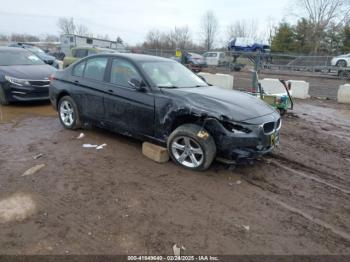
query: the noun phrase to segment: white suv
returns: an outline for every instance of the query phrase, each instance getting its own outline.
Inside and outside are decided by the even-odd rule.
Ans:
[[[343,67],[350,67],[350,53],[348,54],[346,54],[335,57],[331,60],[331,64],[332,66]]]
[[[203,54],[204,57],[207,65],[212,66],[217,66],[226,65],[230,62],[230,58],[232,57],[226,55],[224,52],[207,52]]]

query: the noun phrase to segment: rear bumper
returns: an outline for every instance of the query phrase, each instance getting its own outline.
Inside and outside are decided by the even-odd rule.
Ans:
[[[49,87],[45,87],[23,86],[19,86],[11,84],[6,84],[8,85],[3,86],[5,94],[8,100],[8,101],[12,102],[19,101],[42,101],[49,100]]]

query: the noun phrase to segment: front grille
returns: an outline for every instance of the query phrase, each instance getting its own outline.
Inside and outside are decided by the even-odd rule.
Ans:
[[[272,133],[275,129],[276,122],[270,122],[266,123],[263,125],[264,133],[267,134]]]
[[[31,86],[40,87],[48,87],[50,84],[50,80],[29,80],[29,82]]]
[[[280,118],[275,122],[268,122],[264,124],[263,123],[263,127],[262,125],[265,134],[268,135],[272,134],[273,132],[277,131],[281,128],[282,122]]]

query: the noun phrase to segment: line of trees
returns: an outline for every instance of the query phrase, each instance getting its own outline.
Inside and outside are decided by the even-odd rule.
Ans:
[[[28,34],[22,34],[15,33],[8,35],[4,34],[0,34],[0,41],[7,42],[41,42],[39,41],[46,42],[55,42],[59,41],[59,37],[55,35],[49,34],[39,36]]]
[[[350,1],[346,0],[297,0],[295,10],[302,14],[295,25],[283,21],[277,26],[271,43],[272,51],[279,52],[293,52],[311,54],[326,54],[350,52]]]
[[[174,29],[164,32],[162,32],[156,29],[153,29],[148,32],[142,45],[143,48],[156,49],[173,49],[177,48],[191,50],[209,50],[213,48],[216,43],[218,34],[218,19],[212,11],[208,11],[201,17],[200,30],[200,35],[201,43],[197,43],[193,40],[192,36],[192,32],[190,31],[188,26],[179,27],[175,26]]]

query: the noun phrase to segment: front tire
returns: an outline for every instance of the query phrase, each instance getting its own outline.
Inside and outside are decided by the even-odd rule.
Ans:
[[[76,104],[73,99],[69,96],[64,96],[59,100],[58,107],[59,118],[61,123],[64,127],[68,129],[72,129],[72,130],[81,128],[81,123],[78,108]]]
[[[184,124],[174,130],[171,134],[168,139],[167,146],[169,154],[173,161],[179,165],[188,169],[198,171],[203,171],[209,168],[214,159],[216,155],[216,146],[213,137],[204,129],[197,125],[193,124]],[[204,134],[204,136],[200,136],[199,134]]]
[[[9,105],[9,103],[8,99],[7,99],[4,91],[2,87],[0,85],[0,105]]]
[[[347,62],[344,60],[339,60],[336,64],[337,67],[347,67]]]

